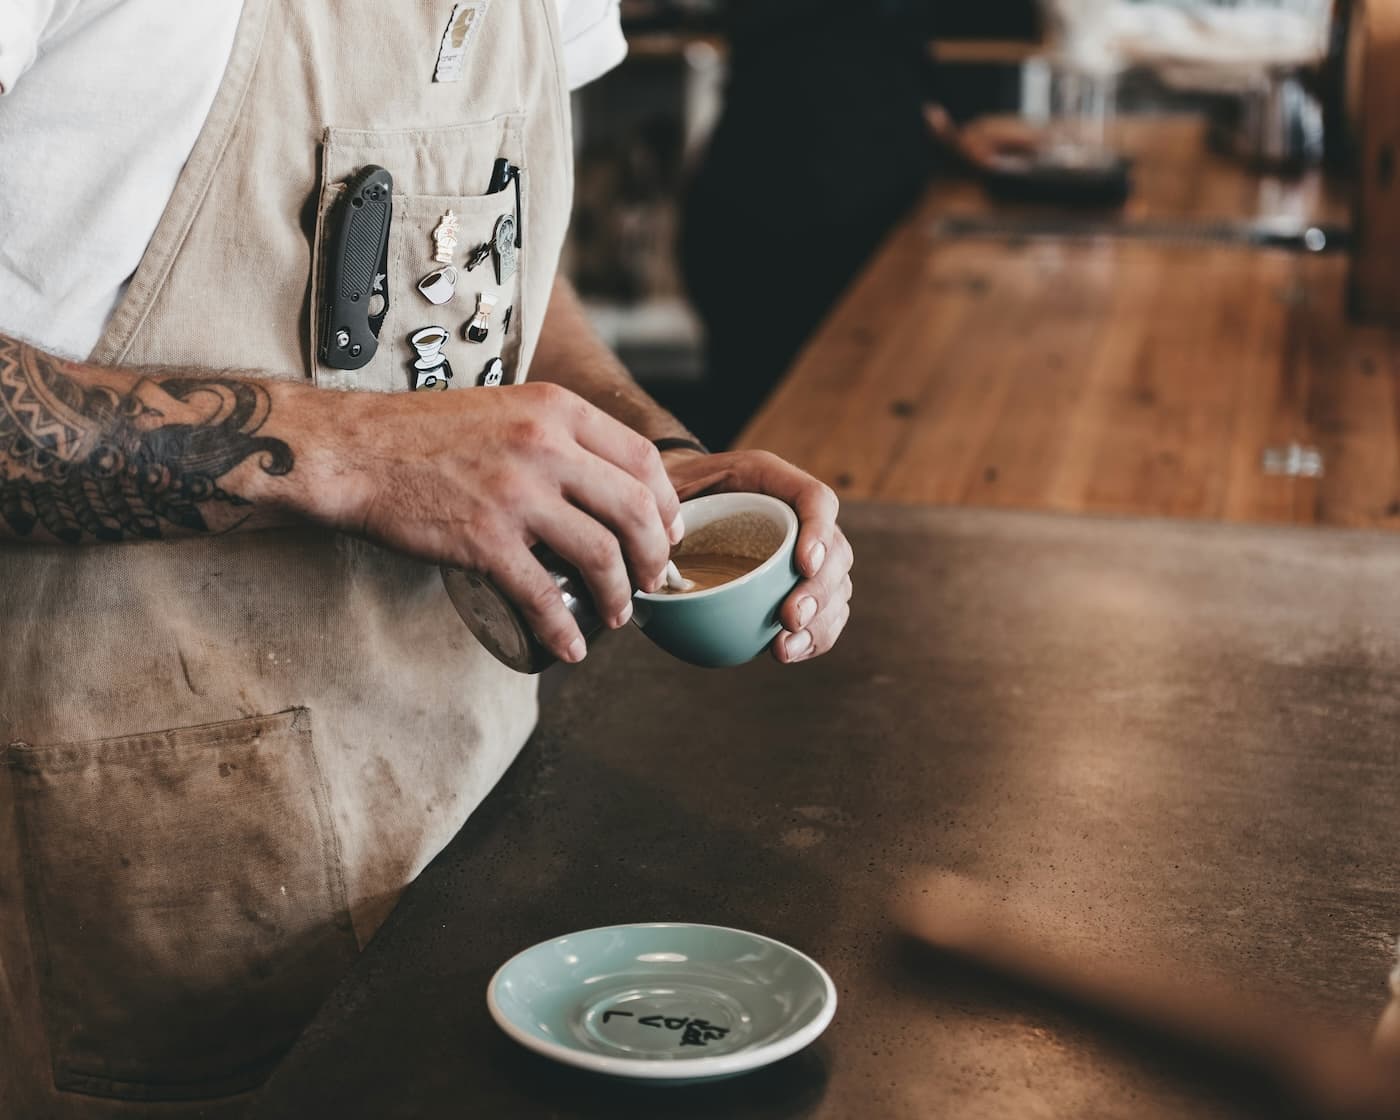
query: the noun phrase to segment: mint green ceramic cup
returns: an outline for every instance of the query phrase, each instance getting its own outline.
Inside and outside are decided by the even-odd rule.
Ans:
[[[764,651],[781,629],[777,612],[799,579],[794,556],[799,519],[789,505],[765,494],[721,493],[694,499],[680,506],[687,534],[674,559],[684,574],[686,552],[723,552],[752,559],[755,566],[749,573],[718,587],[687,593],[637,593],[634,598],[634,621],[654,643],[678,658],[704,667],[723,667],[745,663]]]

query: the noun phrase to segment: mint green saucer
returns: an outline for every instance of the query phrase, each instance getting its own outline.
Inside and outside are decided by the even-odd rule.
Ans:
[[[813,959],[777,941],[738,929],[689,923],[652,923],[605,927],[573,933],[535,945],[508,960],[488,984],[488,1007],[497,1024],[517,1042],[557,1061],[603,1074],[652,1080],[691,1080],[729,1076],[758,1068],[795,1053],[819,1036],[834,1016],[837,994],[829,976]]]

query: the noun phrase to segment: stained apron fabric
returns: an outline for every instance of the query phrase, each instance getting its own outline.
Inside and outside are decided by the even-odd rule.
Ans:
[[[85,548],[0,546],[0,743],[8,743],[0,784],[0,1118],[236,1115],[412,878],[459,828],[521,747],[536,719],[534,680],[508,672],[479,647],[453,611],[435,569],[348,537],[308,528]],[[493,0],[470,48],[461,82],[431,80],[454,0],[391,6],[360,0],[247,0],[234,51],[208,121],[127,294],[91,357],[103,363],[233,369],[340,389],[403,391],[411,381],[410,332],[437,323],[453,332],[454,391],[467,391],[490,356],[503,356],[509,380],[524,378],[549,296],[572,195],[569,122],[553,0]],[[375,360],[355,373],[322,368],[313,354],[322,241],[345,179],[367,163],[382,164],[395,178],[387,318]],[[432,230],[448,208],[461,217],[460,258],[514,208],[514,191],[484,196],[497,157],[525,167],[520,272],[498,285],[489,265],[464,275],[452,305],[434,308],[413,287],[433,266]],[[458,332],[482,290],[500,296],[487,344],[465,344]]]

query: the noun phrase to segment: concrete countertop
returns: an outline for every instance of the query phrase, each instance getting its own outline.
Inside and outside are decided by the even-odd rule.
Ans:
[[[1400,801],[1400,537],[1382,534],[862,506],[843,516],[858,553],[853,622],[833,655],[793,669],[762,661],[734,671],[700,671],[671,660],[632,630],[606,641],[563,684],[521,759],[461,833],[420,878],[265,1089],[257,1115],[560,1117],[1236,1117],[1268,1112],[1184,1059],[937,957],[913,954],[889,921],[887,901],[930,865],[979,877],[1051,915],[1084,945],[1129,956],[1148,949],[1230,977],[1244,989],[1293,999],[1335,1022],[1365,1024],[1379,1015],[1400,909],[1395,837]],[[833,1027],[810,1049],[760,1074],[690,1089],[637,1088],[560,1068],[513,1045],[490,1022],[483,994],[494,968],[520,948],[576,928],[645,920],[693,920],[753,929],[812,953],[834,975],[841,1001]]]

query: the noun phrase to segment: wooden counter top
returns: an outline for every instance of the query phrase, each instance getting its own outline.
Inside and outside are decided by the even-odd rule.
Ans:
[[[739,443],[771,449],[807,467],[848,497],[900,502],[1168,515],[1236,521],[1400,527],[1400,371],[1394,330],[1348,324],[1344,314],[1346,253],[1311,254],[1199,240],[945,235],[937,224],[951,215],[1037,216],[1037,212],[993,206],[974,183],[936,184],[859,277]],[[1341,193],[1314,175],[1294,182],[1252,174],[1234,161],[1206,152],[1199,121],[1169,118],[1126,122],[1122,145],[1135,159],[1136,194],[1121,218],[1126,224],[1168,220],[1208,225],[1264,219],[1346,224]],[[1323,478],[1266,476],[1260,466],[1264,449],[1293,443],[1317,448],[1325,460]]]
[[[853,507],[846,519],[858,558],[858,609],[836,650],[811,664],[701,671],[666,657],[630,626],[569,671],[530,746],[453,842],[417,880],[273,1077],[253,1114],[259,1119],[468,1117],[556,1120],[911,1120],[1019,1117],[1244,1120],[1284,1115],[1279,1103],[1196,1056],[951,961],[909,955],[890,920],[892,899],[916,896],[929,865],[965,874],[1041,916],[1042,928],[1107,961],[1167,957],[1186,986],[1212,976],[1302,1008],[1289,1022],[1305,1038],[1308,1015],[1367,1035],[1384,1006],[1400,897],[1392,833],[1400,806],[1394,679],[1400,671],[1400,536],[957,510]],[[748,928],[797,945],[828,967],[840,991],[836,1020],[819,1042],[784,1063],[748,1077],[683,1088],[642,1087],[557,1066],[513,1044],[489,1019],[484,992],[499,963],[537,941],[601,924],[685,919]]]

